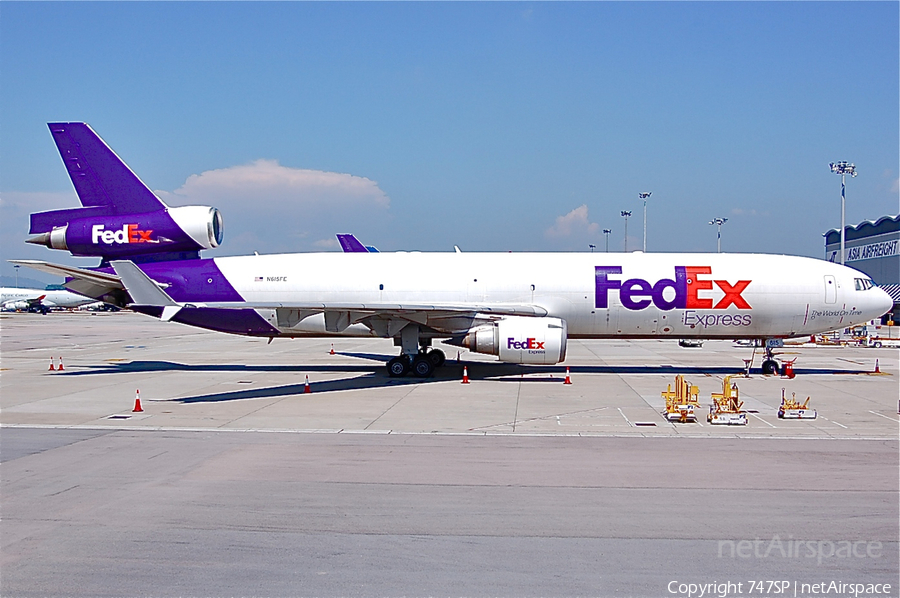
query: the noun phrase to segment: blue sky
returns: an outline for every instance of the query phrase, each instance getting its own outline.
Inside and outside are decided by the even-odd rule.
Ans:
[[[714,216],[730,218],[723,230],[723,250],[823,256],[822,233],[840,223],[840,180],[827,169],[831,160],[855,161],[860,175],[848,183],[847,223],[898,213],[898,105],[898,3],[894,2],[376,3],[95,3],[1,3],[0,10],[0,246],[3,259],[28,258],[74,263],[62,252],[24,245],[29,211],[73,206],[77,200],[45,124],[53,120],[87,121],[151,188],[173,205],[197,203],[221,207],[226,223],[225,244],[207,255],[334,250],[333,233],[351,232],[382,249],[519,251],[604,249],[603,228],[611,228],[610,249],[624,249],[623,210],[631,210],[629,250],[641,248],[641,191],[649,191],[648,251],[715,251]],[[4,261],[0,274],[13,273]]]

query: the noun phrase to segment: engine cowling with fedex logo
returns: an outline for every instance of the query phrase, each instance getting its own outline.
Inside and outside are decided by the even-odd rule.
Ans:
[[[31,243],[44,245],[53,249],[69,250],[75,256],[101,256],[107,258],[129,257],[161,253],[192,252],[217,247],[223,240],[223,223],[221,214],[217,209],[205,206],[182,206],[146,213],[117,215],[81,216],[80,212],[90,211],[83,209],[69,211],[72,217],[59,222],[48,231],[27,241]],[[67,211],[58,211],[60,217]]]
[[[461,344],[471,351],[486,354],[497,355],[502,362],[512,363],[551,365],[565,360],[567,337],[567,325],[563,319],[548,317],[532,317],[510,316],[501,319],[491,324],[476,328],[469,332]]]

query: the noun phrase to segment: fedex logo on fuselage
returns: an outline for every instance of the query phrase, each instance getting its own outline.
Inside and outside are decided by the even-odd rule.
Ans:
[[[126,224],[119,230],[106,230],[103,224],[92,225],[91,238],[93,244],[97,244],[102,241],[105,244],[110,245],[114,243],[119,244],[153,242],[150,236],[153,230],[139,230],[137,224]]]
[[[675,279],[662,279],[652,283],[644,279],[634,278],[623,281],[610,276],[622,275],[622,266],[595,266],[596,285],[595,308],[609,308],[609,293],[613,291],[618,292],[621,304],[628,310],[643,310],[652,304],[664,311],[675,309],[725,309],[733,305],[739,309],[752,309],[741,294],[752,281],[743,279],[733,285],[724,280],[713,280],[702,278],[712,274],[710,266],[675,266]],[[726,294],[713,305],[713,299],[699,296],[700,291],[711,291],[714,284]]]
[[[509,337],[507,349],[526,350],[544,350],[544,346],[546,341],[542,342],[538,342],[535,338],[528,338],[523,341],[517,341],[513,338]]]

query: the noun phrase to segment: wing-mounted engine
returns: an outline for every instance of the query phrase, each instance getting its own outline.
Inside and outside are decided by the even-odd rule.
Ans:
[[[493,323],[472,329],[461,341],[461,345],[473,352],[497,355],[501,361],[511,363],[551,365],[565,360],[567,341],[567,326],[565,320],[549,317],[532,317],[510,316],[499,319]]]

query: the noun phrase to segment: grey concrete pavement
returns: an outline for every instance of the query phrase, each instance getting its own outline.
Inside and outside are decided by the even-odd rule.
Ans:
[[[751,351],[722,341],[687,350],[670,341],[571,341],[567,360],[575,384],[563,385],[565,367],[523,368],[464,353],[428,381],[388,379],[382,363],[397,350],[387,341],[357,340],[324,340],[265,341],[217,334],[129,314],[0,315],[0,596],[679,596],[679,583],[735,582],[749,596],[749,581],[892,583],[888,596],[898,596],[898,351],[890,349],[788,347],[786,358],[797,357],[797,379],[759,375],[737,380],[751,423],[740,429],[665,422],[660,392],[680,373],[700,388],[703,405]],[[811,402],[821,415],[816,421],[782,421],[775,414],[783,389]],[[65,359],[65,372],[47,372],[50,357]],[[136,389],[140,389],[144,413],[131,412]],[[460,385],[461,364],[467,364],[472,384]],[[302,394],[307,374],[314,393]],[[871,375],[877,358],[883,375]]]

